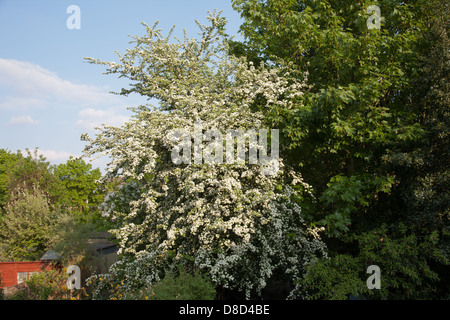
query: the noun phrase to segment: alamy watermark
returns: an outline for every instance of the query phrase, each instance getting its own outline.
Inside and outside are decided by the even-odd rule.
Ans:
[[[66,12],[66,13],[71,15],[66,19],[66,25],[69,30],[77,29],[81,29],[81,10],[79,6],[75,5],[71,5],[67,7]]]
[[[368,29],[378,29],[378,31],[381,27],[381,8],[375,5],[370,5],[367,10],[368,15],[369,14],[372,14],[367,20],[366,24]]]
[[[270,149],[270,157],[268,154],[268,129],[249,129],[245,131],[241,129],[227,129],[225,135],[220,130],[215,128],[209,129],[204,132],[201,121],[196,121],[194,125],[193,138],[191,133],[182,129],[176,129],[169,134],[171,141],[176,143],[171,152],[171,159],[174,164],[191,164],[192,160],[194,164],[202,164],[211,165],[224,163],[224,157],[227,164],[238,164],[261,165],[261,172],[265,175],[274,175],[278,172],[279,166],[279,129],[270,129],[271,140]]]
[[[66,272],[70,275],[66,282],[66,285],[67,289],[72,290],[79,290],[81,287],[81,270],[79,266],[75,265],[72,265],[68,267]]]
[[[379,266],[375,265],[372,265],[367,268],[366,273],[371,274],[371,276],[367,279],[366,283],[367,287],[369,290],[376,289],[381,289],[381,271]]]

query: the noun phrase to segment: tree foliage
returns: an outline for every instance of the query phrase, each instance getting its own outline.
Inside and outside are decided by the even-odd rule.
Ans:
[[[3,209],[7,203],[11,200],[11,196],[18,190],[30,190],[37,188],[46,194],[51,202],[55,203],[61,200],[62,187],[57,177],[53,175],[53,168],[47,160],[43,156],[38,154],[38,149],[35,149],[33,153],[27,149],[25,157],[22,152],[12,153],[1,148],[0,153],[0,205]]]
[[[56,166],[50,164],[43,156],[38,154],[38,148],[33,153],[27,149],[27,157],[21,152],[14,153],[1,149],[0,154],[0,216],[1,260],[18,261],[39,259],[47,250],[56,245],[57,239],[76,239],[78,230],[68,230],[69,226],[76,229],[97,228],[99,224],[100,213],[99,206],[104,196],[96,181],[101,175],[98,169],[92,170],[91,165],[86,163],[81,159],[69,159],[67,163]],[[86,225],[87,221],[98,224],[96,226]]]
[[[0,238],[1,242],[0,255],[0,259],[8,261],[30,261],[39,260],[48,248],[51,242],[53,227],[57,222],[58,218],[58,212],[52,208],[46,195],[36,187],[34,190],[17,190],[12,201],[6,207],[5,213],[0,222]]]
[[[367,266],[363,248],[381,257],[385,273],[400,271],[398,257],[407,262],[402,270],[409,276],[394,275],[385,282],[385,290],[377,297],[388,298],[426,298],[447,296],[448,278],[444,270],[448,265],[448,173],[448,21],[448,5],[441,1],[380,1],[376,3],[381,12],[381,29],[369,29],[366,24],[371,15],[367,11],[371,1],[283,1],[234,0],[233,5],[245,20],[240,29],[245,37],[244,43],[235,43],[232,52],[254,60],[273,61],[280,59],[291,62],[300,70],[307,73],[308,92],[301,96],[299,104],[289,109],[273,109],[267,113],[266,122],[281,128],[282,138],[289,150],[285,159],[287,163],[295,167],[312,187],[315,198],[302,199],[301,206],[308,214],[308,219],[325,227],[331,261],[325,260],[312,267],[310,285],[318,298],[334,297],[345,298],[362,286],[359,279]],[[387,255],[376,249],[377,240],[367,236],[377,231],[387,225],[386,235],[397,243]],[[335,280],[325,283],[318,280],[318,274],[336,274]],[[336,283],[337,279],[342,282],[338,295],[325,290]],[[334,270],[345,265],[355,277],[345,278],[344,273]],[[402,284],[390,285],[396,276],[400,277]],[[437,251],[430,252],[424,243],[437,247]],[[408,229],[402,233],[396,232],[402,226]],[[429,286],[438,286],[440,290],[432,290]]]
[[[100,215],[99,206],[103,200],[104,195],[100,189],[100,185],[98,181],[101,177],[101,173],[99,169],[92,169],[92,165],[86,162],[82,159],[76,159],[71,157],[67,162],[59,165],[54,169],[54,174],[62,183],[64,187],[64,193],[65,205],[72,210],[72,213],[78,217],[81,222],[98,221]]]
[[[390,146],[417,139],[423,132],[418,122],[408,110],[407,100],[410,93],[407,89],[418,62],[414,52],[422,22],[417,6],[394,1],[383,1],[379,3],[383,18],[380,30],[366,28],[369,15],[366,11],[371,1],[361,1],[356,4],[350,1],[245,1],[235,0],[232,5],[245,17],[241,29],[247,40],[246,45],[255,50],[267,61],[274,56],[294,63],[299,70],[308,73],[309,91],[301,97],[301,103],[290,109],[271,109],[265,119],[280,128],[286,145],[290,150],[289,163],[304,172],[305,179],[313,186],[319,198],[325,200],[313,208],[317,220],[326,227],[328,235],[335,236],[348,230],[350,215],[357,210],[363,212],[367,202],[376,200],[377,194],[390,191],[394,176],[379,170],[376,164]],[[337,184],[351,182],[341,175],[350,177],[353,191],[348,192],[346,188],[340,188],[340,199],[346,198],[347,204],[346,209],[330,207],[327,202],[328,196],[319,197],[323,192],[337,192]],[[357,198],[359,193],[364,193],[364,199]]]

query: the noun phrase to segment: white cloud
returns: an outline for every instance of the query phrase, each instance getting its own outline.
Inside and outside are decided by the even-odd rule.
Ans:
[[[38,123],[39,122],[35,120],[29,115],[23,115],[21,116],[13,117],[8,123],[9,126],[22,125],[34,125]]]
[[[65,151],[45,150],[38,150],[38,154],[42,154],[48,161],[53,162],[64,162],[70,158],[70,156],[76,157],[78,156]]]
[[[79,112],[79,119],[76,124],[84,130],[91,131],[96,127],[100,127],[102,124],[106,124],[116,126],[120,126],[124,124],[129,118],[129,117],[122,115],[116,113],[115,109],[111,108],[106,110],[102,110],[90,108],[86,108]]]
[[[38,149],[36,150],[28,150],[31,152],[32,158],[36,156],[35,152],[37,151],[37,156],[41,155],[45,157],[47,161],[54,163],[63,163],[67,161],[71,156],[75,158],[79,156],[66,151],[48,150],[44,150]],[[21,152],[25,157],[29,155],[28,154],[26,150],[22,150]]]
[[[83,107],[104,105],[119,104],[120,100],[118,97],[108,93],[107,89],[83,84],[77,84],[60,78],[57,74],[32,63],[10,59],[4,59],[0,58],[0,83],[3,88],[3,98],[0,98],[0,109],[6,109],[13,110],[36,107],[52,106],[55,107]]]
[[[44,100],[36,98],[28,97],[19,97],[7,96],[2,99],[0,99],[0,110],[15,110],[15,111],[19,110],[37,109],[41,109],[45,107],[46,103]]]

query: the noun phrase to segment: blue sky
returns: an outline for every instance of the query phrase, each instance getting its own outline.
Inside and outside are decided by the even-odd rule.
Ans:
[[[227,33],[239,39],[238,31],[241,21],[239,14],[232,9],[230,0],[94,0],[89,1],[65,0],[0,0],[0,148],[12,151],[38,148],[49,161],[55,164],[65,162],[70,155],[81,156],[84,144],[80,139],[82,133],[95,133],[93,128],[103,123],[120,125],[130,117],[127,107],[147,103],[146,99],[137,95],[125,97],[110,94],[109,91],[119,91],[123,87],[127,87],[128,82],[113,75],[103,75],[104,67],[86,63],[82,57],[91,57],[109,61],[117,61],[115,50],[123,54],[130,46],[130,36],[142,35],[146,32],[141,22],[151,25],[158,20],[160,28],[167,33],[176,24],[175,35],[180,35],[185,28],[189,37],[196,37],[198,30],[194,19],[206,24],[207,11],[221,10],[228,21]],[[80,9],[81,29],[69,29],[65,23],[71,15],[66,12],[69,5],[77,5]],[[94,167],[104,168],[106,160],[93,162]]]

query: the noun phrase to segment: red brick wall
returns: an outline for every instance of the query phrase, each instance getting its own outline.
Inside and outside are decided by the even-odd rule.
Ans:
[[[2,286],[5,287],[9,287],[17,284],[17,276],[18,272],[39,272],[43,270],[43,268],[47,269],[51,269],[50,265],[44,262],[38,261],[27,261],[25,262],[0,262],[0,270]]]

